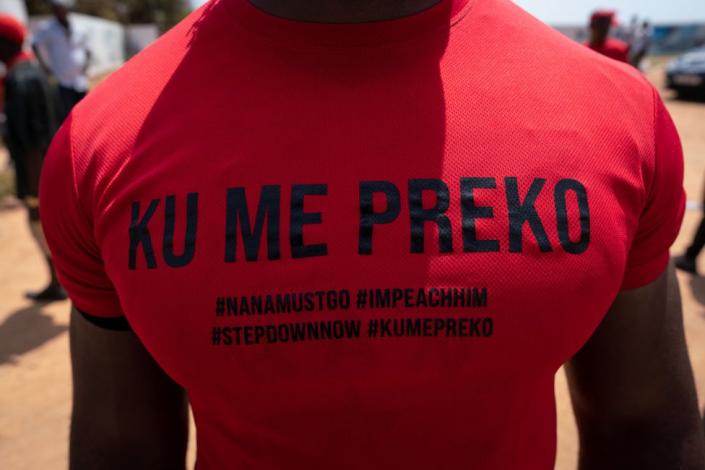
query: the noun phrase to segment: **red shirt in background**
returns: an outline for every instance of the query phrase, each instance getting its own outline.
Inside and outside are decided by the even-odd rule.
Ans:
[[[203,7],[112,76],[77,107],[55,141],[44,168],[41,196],[42,218],[61,280],[78,309],[98,317],[124,316],[159,364],[188,391],[197,424],[198,468],[292,468],[325,469],[396,468],[553,469],[556,442],[554,374],[593,333],[620,290],[647,285],[663,272],[683,214],[682,157],[677,133],[655,89],[633,68],[599,57],[533,18],[508,0],[447,0],[420,14],[400,20],[351,25],[297,23],[266,15],[243,0],[218,0]]]
[[[589,48],[601,54],[621,62],[629,63],[629,55],[630,47],[627,43],[615,38],[608,38],[603,44],[597,44],[589,42],[585,43]]]

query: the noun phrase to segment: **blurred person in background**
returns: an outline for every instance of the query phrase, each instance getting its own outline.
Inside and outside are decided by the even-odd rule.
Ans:
[[[626,29],[624,39],[630,44],[632,44],[637,31],[639,27],[639,20],[638,15],[632,15],[629,25]]]
[[[40,222],[38,191],[39,179],[43,158],[57,127],[56,110],[57,102],[56,97],[41,68],[33,59],[31,54],[23,50],[26,33],[25,27],[10,15],[0,15],[0,59],[8,70],[4,81],[5,91],[6,134],[5,139],[15,169],[17,197],[23,201],[29,212],[29,223],[31,232],[41,248],[47,262],[50,278],[50,284],[40,292],[26,294],[30,298],[37,301],[63,300],[67,297],[56,276],[50,253],[45,241]]]
[[[90,63],[91,53],[89,48],[87,35],[70,20],[69,11],[73,4],[73,0],[50,0],[54,18],[35,34],[33,38],[33,47],[38,60],[48,75],[57,81],[60,95],[63,105],[63,117],[67,116],[71,109],[86,96],[89,86],[87,71]]]
[[[610,36],[611,27],[616,24],[614,11],[604,10],[599,10],[592,14],[589,25],[590,33],[590,37],[586,44],[591,49],[599,53],[611,58],[622,62],[629,63],[629,45],[623,41]]]
[[[631,38],[630,48],[631,52],[630,60],[632,65],[638,69],[641,69],[642,63],[649,51],[651,45],[652,29],[649,21],[644,21],[641,25],[637,26]]]
[[[674,258],[674,263],[677,269],[693,274],[698,274],[697,267],[697,258],[700,254],[705,246],[705,195],[704,193],[703,202],[703,215],[690,244],[683,254]]]

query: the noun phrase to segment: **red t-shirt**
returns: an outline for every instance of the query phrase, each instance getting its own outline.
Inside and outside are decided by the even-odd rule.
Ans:
[[[159,364],[188,391],[197,424],[198,468],[412,468],[551,469],[557,441],[553,375],[590,337],[620,290],[649,284],[663,272],[683,214],[682,157],[677,133],[655,90],[634,69],[596,55],[544,25],[507,0],[448,0],[424,12],[401,20],[351,25],[296,23],[269,16],[242,0],[219,0],[199,10],[115,74],[79,105],[56,139],[45,165],[41,194],[42,217],[60,277],[78,309],[99,317],[124,316]]]
[[[618,39],[609,37],[603,44],[597,44],[589,42],[585,44],[591,49],[601,54],[621,62],[629,63],[629,58],[630,46],[626,43]]]

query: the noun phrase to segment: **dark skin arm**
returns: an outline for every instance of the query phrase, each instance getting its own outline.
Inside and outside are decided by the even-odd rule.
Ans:
[[[165,374],[146,350],[133,332],[107,330],[94,325],[72,309],[70,335],[74,392],[70,444],[70,470],[86,469],[107,470],[113,469],[152,470],[185,468],[185,459],[188,437],[188,406],[185,391]]]
[[[605,319],[591,339],[567,366],[568,374],[581,440],[580,470],[640,469],[644,470],[705,469],[705,441],[700,424],[692,372],[685,345],[679,296],[674,273],[670,271],[649,286],[620,294]],[[74,311],[72,315],[71,342],[74,382],[74,405],[71,435],[71,468],[136,469],[183,468],[188,428],[186,400],[183,390],[164,374],[133,333],[108,331],[94,326]],[[138,389],[130,385],[140,383]]]
[[[693,376],[685,341],[679,291],[673,268],[650,285],[620,294],[594,335],[566,367],[580,438],[579,470],[622,470],[627,469],[652,470],[705,470],[705,440],[701,425]]]
[[[32,48],[35,56],[37,60],[47,76],[49,77],[53,76],[53,72],[43,57],[40,48],[36,44],[32,44]]]

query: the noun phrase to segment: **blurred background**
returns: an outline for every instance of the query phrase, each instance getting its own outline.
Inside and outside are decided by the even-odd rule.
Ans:
[[[14,168],[5,148],[0,145],[0,469],[66,469],[71,387],[68,354],[68,302],[38,303],[27,300],[24,293],[47,283],[48,275],[26,221],[26,211],[14,195]],[[685,152],[685,186],[688,196],[688,208],[680,236],[672,248],[673,255],[683,253],[690,244],[701,218],[705,178],[705,0],[514,0],[522,7],[575,41],[583,43],[589,40],[590,19],[596,11],[614,13],[615,19],[610,35],[632,46],[629,61],[659,88],[680,132]],[[78,0],[70,2],[71,22],[86,35],[90,58],[87,74],[92,88],[205,1],[201,0]],[[705,278],[680,271],[678,275],[684,302],[684,314],[690,351],[702,406],[705,395]],[[564,376],[560,372],[556,385],[559,445],[556,470],[574,470],[577,462],[577,438]],[[0,0],[0,12],[13,15],[34,33],[42,29],[51,18],[51,5],[45,0]],[[705,273],[705,262],[696,261]],[[193,463],[193,444],[189,459]]]

